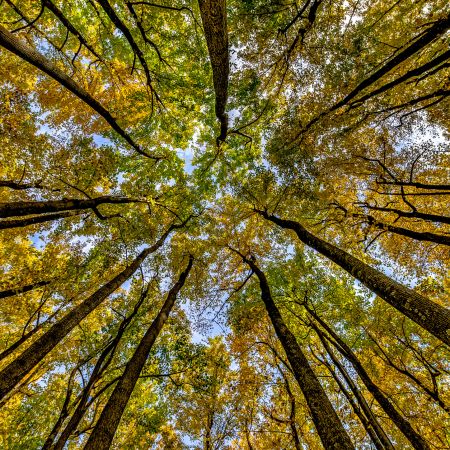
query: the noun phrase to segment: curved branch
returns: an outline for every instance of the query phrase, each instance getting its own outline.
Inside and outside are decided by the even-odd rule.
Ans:
[[[42,280],[31,284],[2,291],[0,291],[0,299],[9,297],[17,295],[28,292],[37,288],[45,286],[51,283],[51,281],[46,280]]]
[[[42,214],[56,212],[75,210],[93,209],[102,204],[124,204],[145,202],[142,200],[124,197],[103,196],[101,197],[86,199],[68,199],[44,201],[26,201],[6,203],[0,203],[0,218],[29,215],[34,214]]]
[[[370,205],[366,203],[357,203],[360,207],[372,210],[380,211],[385,212],[391,212],[396,214],[400,217],[409,218],[415,218],[438,223],[450,224],[450,217],[433,214],[424,213],[416,210],[414,211],[405,211],[397,209],[398,208],[381,207]]]
[[[41,216],[33,217],[22,219],[18,219],[6,220],[0,221],[0,230],[5,229],[9,229],[25,227],[30,225],[34,225],[39,223],[43,223],[51,221],[58,220],[63,218],[77,216],[82,214],[82,212],[76,211],[67,211],[59,213],[48,214]]]
[[[376,180],[375,182],[380,185],[389,185],[409,187],[414,187],[419,189],[436,190],[450,190],[450,185],[440,184],[432,184],[417,182],[392,181]],[[434,195],[431,192],[430,195]]]
[[[10,32],[0,24],[0,45],[36,67],[57,81],[89,106],[107,121],[110,126],[136,151],[140,154],[148,158],[158,161],[163,157],[153,155],[146,152],[136,143],[133,140],[127,132],[121,128],[109,111],[94,98],[82,87],[48,60],[41,54],[34,49],[28,46]]]
[[[128,28],[116,13],[107,0],[96,0],[101,6],[110,19],[116,27],[116,28],[120,30],[125,37],[133,51],[139,60],[146,76],[147,84],[150,89],[150,91],[154,94],[156,99],[161,103],[161,101],[159,98],[152,85],[152,80],[148,66],[143,53],[139,46],[137,44]]]
[[[50,10],[60,21],[67,29],[71,33],[78,39],[81,44],[85,47],[97,58],[101,61],[102,59],[92,46],[88,43],[84,37],[66,17],[60,9],[50,0],[41,0],[44,7]]]

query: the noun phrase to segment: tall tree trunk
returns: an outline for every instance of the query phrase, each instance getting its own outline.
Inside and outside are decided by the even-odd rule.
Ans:
[[[41,450],[47,450],[51,448],[51,445],[54,439],[59,432],[59,430],[69,414],[69,406],[73,390],[73,384],[75,375],[77,371],[78,371],[82,364],[78,364],[71,372],[69,378],[68,385],[65,398],[58,418],[51,431],[48,437],[44,443]]]
[[[204,450],[212,450],[213,446],[212,445],[212,429],[214,422],[214,411],[210,411],[212,412],[208,412],[207,416],[206,427],[204,443]]]
[[[258,267],[253,260],[246,257],[238,251],[233,249],[233,251],[239,254],[245,263],[247,263],[257,276],[259,280],[261,292],[261,296],[276,333],[285,351],[293,371],[295,377],[304,395],[311,413],[312,418],[318,433],[323,444],[326,449],[354,449],[353,445],[350,439],[325,392],[309,364],[307,359],[297,342],[295,337],[285,324],[279,311],[272,298],[269,286],[265,275]]]
[[[250,431],[249,429],[247,419],[245,422],[245,433],[246,441],[248,448],[248,450],[254,450],[253,446],[250,439]]]
[[[63,431],[61,433],[56,443],[52,444],[55,436],[49,436],[46,442],[47,447],[44,445],[43,449],[62,450],[70,436],[75,432],[82,418],[93,400],[99,393],[91,394],[92,389],[112,362],[114,354],[127,328],[138,312],[142,304],[147,297],[150,286],[150,282],[142,292],[139,299],[133,308],[132,312],[122,320],[114,337],[103,350],[98,358],[87,382],[75,403],[76,407]]]
[[[282,376],[284,381],[286,393],[288,394],[290,405],[290,409],[289,424],[291,429],[291,433],[293,438],[294,444],[296,450],[301,450],[302,448],[296,425],[296,400],[294,395],[291,389],[289,381],[286,375],[282,369],[278,365],[278,369]]]
[[[256,210],[261,216],[283,228],[293,230],[301,241],[336,263],[395,308],[445,343],[450,345],[450,311],[425,297],[399,283],[346,252],[308,232],[299,222],[279,218],[273,215],[269,215],[266,211]]]
[[[228,128],[228,117],[225,111],[228,93],[229,63],[229,49],[227,23],[226,0],[198,0],[207,45],[211,63],[213,75],[213,81],[215,93],[215,113],[220,122],[220,134],[217,141],[224,141],[226,137]]]
[[[319,337],[327,353],[339,371],[342,375],[357,401],[367,420],[369,427],[367,430],[370,435],[372,429],[375,433],[375,439],[377,437],[383,448],[390,450],[395,450],[389,438],[384,431],[369,406],[364,397],[351,377],[335,355],[329,345],[324,335],[314,322],[310,322]],[[377,444],[374,439],[375,446]]]
[[[319,362],[325,365],[335,381],[338,385],[341,391],[345,396],[352,407],[353,411],[358,417],[360,421],[370,438],[377,450],[384,450],[385,446],[383,445],[368,418],[363,412],[360,406],[355,398],[351,394],[348,390],[341,378],[337,374],[335,369],[325,358],[322,360],[316,356]]]
[[[177,294],[181,290],[190,271],[193,263],[193,258],[191,255],[186,269],[180,275],[178,280],[174,285],[169,292],[166,300],[160,311],[141,341],[126,367],[115,388],[103,410],[92,432],[84,449],[87,450],[98,450],[109,449],[122,415],[154,343],[169,316],[175,302]]]
[[[86,299],[55,324],[46,332],[40,337],[26,350],[0,372],[0,399],[10,392],[19,381],[37,364],[74,328],[90,313],[127,280],[131,277],[148,255],[154,252],[163,245],[166,238],[173,229],[180,226],[172,225],[154,245],[145,249],[121,272]]]
[[[159,160],[162,158],[150,154],[143,150],[117,122],[110,112],[88,92],[41,54],[33,48],[29,47],[0,24],[0,45],[39,69],[58,82],[88,105],[96,112],[106,120],[111,127],[132,147],[140,154],[152,159]]]
[[[310,308],[305,305],[305,307],[311,315],[326,331],[330,335],[332,339],[325,335],[331,344],[350,362],[368,390],[373,396],[388,416],[404,435],[415,449],[420,450],[430,450],[429,445],[421,435],[417,433],[408,421],[398,412],[396,408],[374,383],[351,348]]]

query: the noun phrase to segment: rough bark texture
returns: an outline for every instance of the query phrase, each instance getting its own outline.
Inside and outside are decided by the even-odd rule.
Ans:
[[[105,119],[112,128],[132,147],[140,154],[149,158],[159,160],[160,158],[149,154],[133,141],[131,137],[118,124],[109,111],[105,108],[82,87],[33,48],[29,47],[0,24],[0,45],[36,67],[54,79],[83,101],[91,107],[96,112]]]
[[[6,203],[0,203],[0,218],[19,216],[23,216],[33,214],[41,214],[73,210],[77,210],[95,208],[102,204],[123,204],[137,202],[138,200],[125,197],[102,196],[97,198],[87,199],[68,199],[45,201],[25,201]]]
[[[283,228],[293,230],[301,241],[336,263],[395,308],[445,343],[450,345],[450,311],[425,297],[399,283],[339,248],[317,237],[308,231],[298,222],[279,218],[264,211],[256,210],[262,216]]]
[[[98,306],[111,294],[123,284],[127,279],[131,277],[148,255],[155,251],[162,246],[166,238],[174,227],[172,225],[154,245],[145,249],[121,272],[86,299],[78,306],[68,313],[59,321],[55,324],[26,350],[0,372],[0,399],[10,392],[24,376],[28,373],[77,325],[91,312]]]
[[[285,324],[281,315],[273,300],[265,274],[261,271],[253,261],[240,254],[243,259],[251,268],[257,276],[259,280],[261,292],[261,296],[276,333],[285,351],[295,377],[304,395],[311,413],[312,419],[322,442],[325,448],[330,450],[335,449],[354,449],[353,445],[350,439],[318,379],[311,368],[307,359],[297,342],[296,338]]]
[[[229,50],[227,25],[226,0],[198,0],[204,30],[213,73],[213,81],[215,93],[215,113],[220,122],[220,134],[217,141],[224,141],[226,137],[228,129],[228,117],[225,111],[227,101],[228,89],[229,67]]]
[[[177,294],[183,286],[192,266],[193,260],[192,255],[185,270],[181,273],[179,278],[169,292],[166,300],[160,311],[141,341],[126,367],[107,403],[103,410],[87,443],[83,450],[98,450],[109,449],[122,415],[154,343],[162,328],[167,320],[175,302]]]
[[[370,377],[351,348],[313,311],[309,308],[305,308],[313,317],[327,332],[333,338],[328,341],[350,362],[368,390],[379,404],[388,416],[404,435],[415,449],[420,450],[431,450],[424,438],[417,433],[408,421],[401,415],[390,401],[375,384]]]

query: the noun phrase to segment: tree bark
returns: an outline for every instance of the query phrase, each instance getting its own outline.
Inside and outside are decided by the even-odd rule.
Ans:
[[[26,226],[58,220],[64,218],[78,216],[82,214],[82,212],[76,211],[66,211],[64,212],[56,213],[33,217],[22,219],[16,219],[6,220],[0,221],[0,230],[5,229],[21,228]]]
[[[212,428],[214,424],[214,411],[210,412],[208,412],[207,417],[206,423],[206,427],[204,443],[204,450],[212,450],[213,446],[212,445]]]
[[[368,390],[379,404],[388,416],[409,441],[414,448],[418,450],[430,450],[430,447],[423,437],[418,434],[407,420],[401,415],[390,401],[374,383],[366,371],[353,351],[326,323],[311,309],[305,305],[305,307],[311,315],[326,331],[333,339],[327,338],[332,345],[350,362]]]
[[[10,189],[16,190],[37,189],[43,189],[41,182],[30,183],[26,183],[16,182],[12,180],[0,180],[0,188],[2,187],[6,187]]]
[[[217,141],[224,141],[226,137],[228,129],[228,117],[225,111],[228,93],[229,64],[229,49],[227,23],[226,0],[198,0],[207,45],[211,63],[213,75],[213,82],[215,93],[215,113],[220,122],[220,134]]]
[[[341,391],[345,396],[352,407],[353,411],[358,417],[364,428],[372,441],[374,445],[377,450],[384,450],[385,448],[379,438],[368,418],[363,412],[355,399],[348,390],[343,381],[339,377],[332,365],[324,358],[323,360],[316,356],[319,362],[325,365],[335,381],[338,385]]]
[[[142,292],[139,299],[133,308],[132,312],[122,320],[114,337],[102,351],[98,358],[87,382],[75,403],[76,407],[66,426],[60,435],[56,443],[53,444],[53,440],[56,435],[51,439],[48,439],[48,448],[54,450],[63,450],[68,439],[76,430],[85,413],[93,400],[100,393],[91,394],[94,384],[98,382],[107,368],[108,368],[113,359],[114,354],[127,328],[138,312],[142,304],[147,297],[150,286],[150,282]]]
[[[42,201],[25,201],[6,203],[0,203],[0,218],[31,215],[32,214],[41,214],[65,211],[88,209],[93,209],[102,204],[124,204],[138,202],[141,200],[124,197],[102,196],[90,199],[69,199]]]
[[[127,280],[131,277],[148,255],[154,252],[163,245],[166,238],[173,229],[180,226],[172,225],[153,246],[145,248],[126,268],[68,313],[39,338],[26,350],[0,372],[0,399],[4,398],[17,384],[28,373],[74,328],[90,313]]]
[[[301,241],[336,263],[395,308],[446,344],[450,345],[450,311],[425,297],[399,283],[346,252],[331,244],[317,237],[308,231],[298,222],[279,218],[264,211],[256,210],[261,216],[283,228],[293,230]]]
[[[160,311],[141,341],[126,367],[115,388],[103,410],[84,448],[86,450],[104,450],[109,449],[120,421],[122,415],[154,343],[169,316],[175,302],[177,294],[181,290],[190,271],[193,263],[193,258],[191,255],[186,269],[180,275],[178,280],[174,285],[169,292],[166,300]]]
[[[342,375],[357,401],[367,420],[367,425],[363,423],[371,437],[372,429],[376,435],[373,437],[375,446],[377,445],[376,440],[381,444],[382,448],[390,450],[395,450],[389,438],[384,431],[367,403],[364,397],[344,367],[340,362],[331,349],[323,334],[314,322],[310,322],[319,337],[326,351],[337,368]]]
[[[159,160],[162,158],[150,154],[146,152],[137,144],[133,140],[127,132],[121,128],[108,110],[104,107],[83,88],[46,58],[36,50],[28,46],[2,26],[0,24],[0,45],[39,69],[54,79],[92,108],[96,112],[105,119],[110,126],[138,153],[152,159]]]
[[[101,6],[118,30],[119,29],[129,43],[132,50],[139,60],[146,76],[147,84],[153,93],[152,80],[148,66],[146,60],[142,51],[137,44],[132,35],[130,31],[125,24],[116,13],[114,9],[107,0],[96,0]]]
[[[376,180],[376,183],[380,185],[390,185],[399,186],[414,187],[418,189],[435,190],[450,190],[450,185],[438,184],[430,184],[418,182],[392,181],[380,180]]]
[[[450,246],[450,236],[443,235],[430,232],[419,232],[415,231],[389,224],[384,223],[376,220],[373,216],[365,214],[359,213],[348,213],[348,215],[357,218],[362,219],[368,224],[379,230],[384,230],[389,232],[421,241],[433,242],[438,244]]]
[[[330,450],[335,449],[354,449],[353,445],[339,418],[334,410],[332,405],[315,374],[310,366],[295,337],[285,324],[281,315],[273,300],[267,280],[264,273],[260,270],[253,260],[246,257],[238,251],[233,249],[233,251],[239,254],[245,263],[247,263],[257,276],[259,280],[261,292],[261,296],[276,333],[285,351],[293,371],[295,377],[304,395],[312,416],[313,421],[322,442],[325,448]]]
[[[0,299],[9,297],[17,295],[28,292],[35,289],[45,286],[51,283],[51,281],[46,280],[42,280],[37,282],[27,285],[1,291],[0,292]]]
[[[400,217],[409,218],[414,218],[432,222],[439,223],[450,224],[450,217],[441,215],[424,213],[416,210],[410,211],[406,211],[400,210],[396,208],[382,207],[374,206],[366,204],[362,204],[361,207],[373,210],[385,212],[391,212],[395,214]]]

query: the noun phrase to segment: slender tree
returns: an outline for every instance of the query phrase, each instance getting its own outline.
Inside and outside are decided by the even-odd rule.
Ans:
[[[294,231],[300,240],[337,264],[390,304],[443,342],[450,345],[450,311],[412,290],[399,283],[346,252],[312,234],[297,221],[282,219],[261,210],[256,210],[261,216],[283,228]]]
[[[1,291],[0,292],[0,299],[18,295],[24,293],[49,285],[52,282],[48,280],[43,280],[23,286],[13,288]]]
[[[43,449],[62,450],[70,436],[75,432],[79,424],[93,400],[99,394],[93,395],[92,391],[95,383],[97,383],[113,360],[114,354],[126,331],[133,319],[137,314],[148,295],[150,284],[149,282],[146,287],[142,291],[139,299],[134,306],[130,314],[121,321],[114,337],[107,344],[100,354],[85,386],[75,402],[76,406],[66,425],[59,435],[57,442],[54,441],[61,428],[64,423],[64,419],[60,420],[62,415],[68,416],[67,405],[65,411],[64,408],[68,395],[70,400],[69,384],[68,391],[60,415],[51,432],[44,444]]]
[[[109,448],[111,444],[125,408],[154,343],[168,318],[176,300],[177,295],[183,286],[192,267],[194,257],[190,256],[188,264],[168,293],[167,298],[158,314],[145,334],[127,365],[115,388],[102,412],[88,441],[85,447],[86,450],[93,449],[97,450]]]
[[[330,335],[331,340],[324,334],[319,335],[323,338],[327,337],[328,342],[335,346],[338,351],[350,361],[354,368],[368,390],[378,402],[388,416],[402,432],[414,448],[419,450],[429,450],[430,448],[427,442],[421,435],[417,433],[408,421],[396,408],[373,381],[353,351],[313,310],[305,305],[308,312],[326,331]]]
[[[357,404],[354,409],[359,411],[359,407],[363,413],[362,422],[369,434],[370,434],[375,445],[384,449],[394,449],[392,443],[381,426],[358,387],[345,368],[341,363],[333,352],[320,329],[316,326],[314,322],[309,322],[316,332],[326,352],[346,382],[357,401]],[[324,362],[327,366],[345,394],[345,389],[341,382],[339,377],[325,359]]]
[[[276,333],[284,349],[296,379],[304,395],[309,408],[318,433],[324,446],[330,449],[350,449],[354,448],[352,443],[324,390],[309,364],[308,360],[302,351],[295,337],[285,324],[281,315],[273,299],[268,282],[265,275],[255,263],[253,258],[248,258],[237,250],[231,249],[241,257],[244,262],[248,265],[257,276],[259,281],[261,292],[261,297]]]
[[[183,225],[172,225],[168,229],[154,245],[146,248],[124,269],[117,275],[68,313],[41,336],[27,349],[0,372],[0,398],[2,398],[10,392],[24,376],[28,373],[74,328],[91,312],[96,308],[111,294],[133,275],[148,255],[152,254],[161,247],[172,230],[178,228]]]

